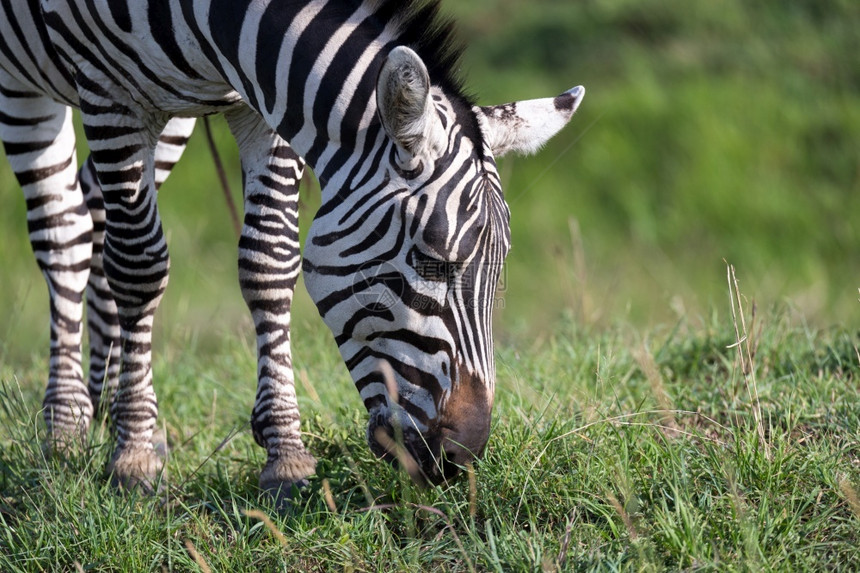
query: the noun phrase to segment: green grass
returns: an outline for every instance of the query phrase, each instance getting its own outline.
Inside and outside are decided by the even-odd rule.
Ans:
[[[189,340],[183,352],[161,352],[155,368],[162,418],[171,446],[167,501],[113,492],[102,473],[112,446],[104,427],[94,430],[89,452],[63,462],[44,459],[41,448],[44,431],[39,410],[45,368],[38,359],[21,370],[3,367],[0,427],[0,571],[115,570],[199,570],[194,555],[214,571],[271,570],[677,570],[850,570],[860,568],[860,430],[858,334],[841,330],[813,331],[794,311],[773,309],[749,323],[752,366],[746,378],[737,361],[735,330],[728,312],[643,332],[625,324],[598,330],[567,319],[541,339],[506,343],[498,351],[498,391],[491,438],[485,458],[475,466],[473,492],[468,477],[436,489],[418,490],[401,474],[373,458],[364,442],[365,413],[328,336],[308,322],[296,325],[295,352],[306,441],[319,460],[318,472],[287,515],[279,516],[256,488],[256,476],[264,461],[263,451],[254,444],[246,423],[253,399],[254,348],[245,336],[226,336],[220,351],[203,359]],[[272,518],[269,529],[254,510]],[[749,393],[754,374],[758,400]]]

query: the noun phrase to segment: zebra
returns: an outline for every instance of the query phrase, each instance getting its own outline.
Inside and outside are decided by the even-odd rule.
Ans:
[[[155,190],[181,152],[192,118],[222,112],[238,144],[243,176],[245,213],[238,258],[241,291],[254,320],[258,359],[256,400],[251,415],[252,436],[268,455],[259,477],[260,489],[276,494],[307,483],[317,463],[302,441],[292,367],[290,321],[292,296],[300,270],[311,298],[331,332],[368,413],[367,441],[375,455],[404,466],[418,482],[437,484],[456,476],[462,467],[482,455],[488,440],[495,387],[491,317],[496,286],[510,243],[509,213],[494,159],[507,153],[534,153],[569,121],[585,96],[581,85],[554,97],[481,107],[467,94],[457,71],[462,48],[436,0],[30,0],[20,14],[2,4],[0,133],[27,198],[31,242],[50,287],[53,331],[66,337],[55,345],[44,410],[53,441],[85,432],[97,393],[92,373],[114,379],[95,359],[87,392],[80,371],[81,292],[100,264],[110,288],[98,290],[101,300],[114,297],[119,335],[107,328],[105,338],[121,349],[110,411],[117,442],[108,469],[116,486],[153,488],[164,466],[151,442],[158,412],[151,371],[152,318],[168,282],[169,258],[155,200]],[[322,200],[301,251],[298,238],[298,182],[307,163],[320,181]],[[68,107],[79,107],[90,151],[77,188],[72,181]],[[80,202],[88,191],[102,196],[103,208]],[[104,240],[89,228],[104,217]]]

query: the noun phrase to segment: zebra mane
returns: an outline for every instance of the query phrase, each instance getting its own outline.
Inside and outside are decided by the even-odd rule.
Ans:
[[[438,86],[461,108],[456,110],[463,125],[464,133],[474,141],[475,148],[479,155],[483,156],[483,136],[477,119],[472,109],[475,104],[475,97],[466,87],[460,72],[460,62],[466,47],[457,34],[454,20],[441,12],[441,0],[364,0],[364,5],[370,8],[383,25],[393,23],[398,31],[396,41],[415,50],[424,62],[433,84]]]

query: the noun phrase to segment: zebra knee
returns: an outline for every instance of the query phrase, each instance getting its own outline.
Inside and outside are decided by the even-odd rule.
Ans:
[[[103,268],[110,291],[115,301],[121,328],[127,331],[136,331],[141,320],[154,314],[167,287],[169,274],[169,258],[163,237],[159,236],[158,240],[163,244],[163,248],[148,251],[144,248],[126,249],[119,249],[112,244],[109,234],[103,252]]]

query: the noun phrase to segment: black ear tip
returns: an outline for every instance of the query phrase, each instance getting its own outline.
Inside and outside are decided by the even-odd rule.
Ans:
[[[574,112],[585,95],[585,88],[581,86],[577,86],[554,98],[554,105],[557,111],[570,113]]]

